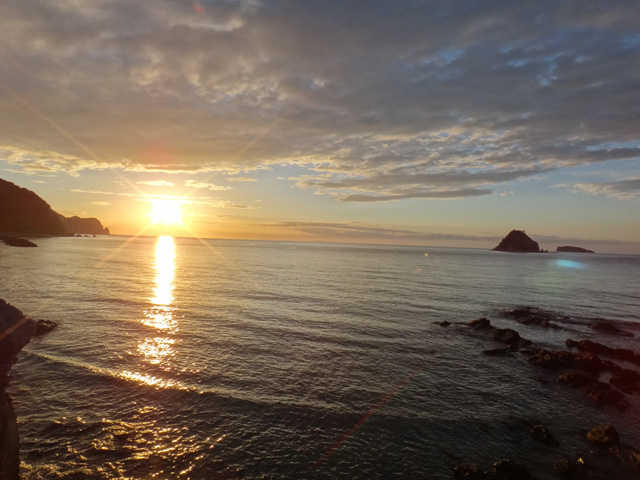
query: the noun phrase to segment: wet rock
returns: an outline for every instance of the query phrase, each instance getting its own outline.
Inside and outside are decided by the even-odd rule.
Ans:
[[[494,340],[498,341],[502,343],[506,343],[508,345],[514,345],[520,342],[521,338],[517,331],[510,329],[495,329],[493,336]]]
[[[568,373],[562,374],[558,376],[558,381],[572,386],[580,387],[588,385],[592,383],[597,380],[595,378],[584,375],[584,374],[572,372],[573,373]]]
[[[504,343],[515,349],[519,346],[526,346],[531,345],[532,341],[522,338],[515,330],[506,328],[502,329],[492,326],[489,320],[485,318],[475,319],[466,324],[473,329],[489,332],[494,340]]]
[[[433,322],[436,324],[443,327],[447,327],[451,325],[451,322],[447,321],[441,321],[437,322]]]
[[[559,477],[579,480],[583,480],[589,478],[599,478],[592,475],[596,472],[587,464],[582,456],[578,456],[577,458],[571,458],[563,457],[555,463],[553,468],[555,472]]]
[[[37,321],[35,335],[37,336],[42,335],[49,332],[58,326],[59,325],[55,322],[48,320],[42,320],[42,319]]]
[[[632,333],[622,330],[617,327],[612,323],[604,319],[598,319],[589,325],[589,327],[599,332],[604,333],[610,335],[618,336],[633,337]]]
[[[537,441],[544,444],[552,446],[558,446],[559,444],[555,438],[547,429],[544,425],[539,424],[533,426],[530,431],[532,438]]]
[[[588,441],[595,444],[608,447],[610,446],[614,446],[619,444],[619,436],[617,431],[613,425],[609,424],[600,424],[595,426],[592,430],[588,432],[586,437]]]
[[[491,325],[489,320],[483,317],[475,320],[470,321],[467,325],[477,330],[482,330],[491,328],[495,328]]]
[[[629,394],[640,393],[640,374],[636,371],[625,369],[621,369],[613,373],[613,374],[609,381],[609,383],[624,392]]]
[[[567,347],[572,348],[576,348],[580,351],[585,352],[589,352],[600,355],[608,356],[620,361],[626,361],[632,363],[640,364],[640,356],[630,349],[614,348],[610,347],[601,343],[588,340],[575,341],[571,339],[567,339],[566,342]]]
[[[522,465],[509,459],[504,459],[493,464],[494,477],[495,479],[504,480],[529,480],[531,477],[527,469]]]
[[[491,478],[491,475],[486,470],[482,470],[479,466],[475,465],[463,464],[464,465],[455,466],[453,470],[456,479],[473,480],[487,480]]]
[[[489,356],[506,356],[513,357],[512,353],[512,349],[508,347],[503,347],[501,348],[500,348],[485,350],[484,349],[482,353]]]
[[[622,445],[614,445],[609,448],[610,453],[614,456],[620,461],[631,466],[636,469],[640,469],[640,452],[631,447],[626,446]]]
[[[552,322],[552,320],[556,320],[558,317],[555,313],[548,312],[532,307],[527,306],[504,310],[502,315],[515,320],[522,324],[538,326],[545,328],[562,329],[562,327]]]
[[[601,406],[608,405],[613,406],[620,410],[626,410],[630,405],[623,399],[625,398],[623,394],[606,383],[600,382],[593,382],[582,388],[583,394],[596,403]]]
[[[7,373],[17,359],[17,354],[30,340],[35,330],[35,322],[27,317],[19,310],[0,298],[0,352],[0,478],[10,480],[19,479],[19,458],[18,454],[19,444],[16,415],[9,396],[6,392],[8,381]]]
[[[555,350],[537,349],[527,359],[530,363],[535,364],[548,369],[575,369],[595,374],[600,372],[609,370],[616,367],[603,363],[593,352],[569,352],[562,350]]]

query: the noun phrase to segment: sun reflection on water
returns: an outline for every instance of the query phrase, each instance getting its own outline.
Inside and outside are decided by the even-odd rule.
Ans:
[[[175,271],[175,243],[173,238],[169,236],[162,236],[157,239],[155,254],[155,286],[153,290],[153,296],[149,300],[151,305],[147,308],[141,323],[156,330],[157,334],[142,341],[138,345],[138,352],[147,363],[164,367],[168,367],[164,361],[174,356],[174,347],[175,339],[167,335],[175,334],[178,330],[178,324],[174,316],[175,307],[173,294]]]

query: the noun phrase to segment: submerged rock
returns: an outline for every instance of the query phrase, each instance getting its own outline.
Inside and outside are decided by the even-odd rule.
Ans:
[[[487,480],[491,478],[490,473],[485,470],[480,469],[480,467],[476,465],[463,464],[454,467],[454,475],[456,479],[465,480]]]
[[[589,327],[599,332],[604,333],[610,335],[615,335],[629,337],[633,337],[633,334],[629,332],[620,329],[616,326],[610,321],[602,319],[598,319],[589,325]]]
[[[530,431],[532,438],[537,441],[544,444],[552,446],[558,446],[559,442],[555,438],[547,429],[544,425],[539,424],[533,426]]]
[[[495,479],[504,480],[529,480],[531,477],[526,467],[509,459],[505,459],[494,463],[493,467]]]
[[[472,328],[478,330],[489,332],[494,340],[508,345],[513,350],[517,350],[517,346],[526,346],[531,345],[531,341],[520,336],[518,332],[512,329],[504,328],[506,329],[497,328],[490,324],[490,320],[483,317],[469,322],[466,324]],[[490,355],[493,353],[486,353]]]

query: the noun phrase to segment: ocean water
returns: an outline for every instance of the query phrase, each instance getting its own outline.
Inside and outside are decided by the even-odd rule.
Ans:
[[[589,449],[582,435],[597,422],[614,422],[624,442],[640,447],[640,404],[632,395],[627,412],[595,407],[578,392],[558,385],[551,374],[529,365],[522,354],[509,358],[483,356],[482,350],[501,346],[463,325],[485,315],[496,326],[513,328],[542,347],[561,348],[566,338],[587,338],[640,350],[640,256],[594,254],[507,254],[481,250],[159,238],[112,237],[39,239],[36,250],[0,246],[0,296],[33,317],[58,321],[59,328],[31,341],[12,370],[11,394],[19,417],[24,479],[326,479],[453,478],[453,466],[464,462],[485,465],[509,457],[527,466],[537,479],[554,478],[552,466],[559,457]],[[571,317],[557,320],[567,331],[521,325],[500,315],[502,309],[528,304]],[[591,319],[601,317],[619,322],[634,338],[602,337],[588,327]],[[530,424],[542,421],[562,443],[555,450],[535,443],[528,434]],[[445,320],[453,323],[447,328],[434,323]]]

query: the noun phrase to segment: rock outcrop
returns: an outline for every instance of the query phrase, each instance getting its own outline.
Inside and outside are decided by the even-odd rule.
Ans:
[[[16,416],[10,399],[6,391],[8,383],[8,372],[13,364],[17,361],[17,355],[20,351],[30,340],[36,329],[36,325],[34,321],[27,317],[18,309],[0,299],[0,480],[19,480],[19,460],[18,451],[19,445]]]
[[[595,253],[594,251],[586,249],[580,247],[570,246],[558,246],[556,250],[556,252],[560,252],[581,253]]]
[[[538,243],[533,240],[526,234],[524,230],[513,230],[492,250],[496,251],[509,252],[534,253],[539,253],[540,249]]]

